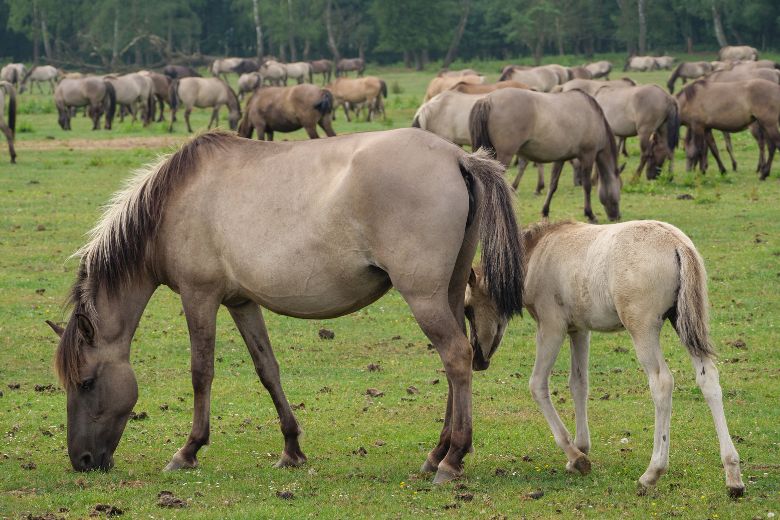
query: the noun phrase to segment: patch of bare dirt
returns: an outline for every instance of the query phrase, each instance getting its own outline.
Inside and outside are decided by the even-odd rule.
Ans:
[[[108,139],[60,139],[25,141],[17,141],[15,145],[17,150],[28,150],[43,151],[59,149],[90,150],[113,149],[158,148],[177,147],[187,140],[188,136],[150,136],[148,137],[119,137]]]

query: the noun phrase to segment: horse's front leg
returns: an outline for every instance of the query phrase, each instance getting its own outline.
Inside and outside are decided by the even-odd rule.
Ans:
[[[444,458],[449,450],[450,445],[452,406],[452,396],[453,392],[451,383],[448,378],[448,387],[447,402],[443,426],[438,443],[429,453],[421,469],[422,472],[436,472],[440,463]]]
[[[191,376],[194,393],[194,405],[193,420],[191,432],[184,446],[176,452],[165,470],[172,470],[197,467],[197,451],[209,441],[210,392],[214,373],[214,356],[216,325],[216,315],[219,303],[213,292],[191,292],[182,290],[182,303],[187,322],[191,345]]]
[[[732,171],[737,172],[737,163],[734,154],[733,150],[733,146],[731,138],[731,134],[727,132],[722,132],[722,134],[727,152],[730,158],[732,166]]]
[[[307,134],[310,139],[317,139],[320,137],[319,136],[316,130],[316,125],[314,124],[310,124],[312,125],[308,125],[304,128]]]
[[[551,174],[550,184],[546,198],[542,210],[542,216],[545,220],[548,218],[551,201],[554,194],[557,189],[559,180],[564,163],[563,161],[558,161],[554,163]]]
[[[596,217],[592,210],[591,201],[591,182],[590,173],[593,168],[593,159],[583,159],[581,162],[581,170],[580,168],[584,198],[584,215],[588,218],[591,223],[596,223],[597,221]]]
[[[516,191],[518,188],[520,183],[528,164],[528,160],[517,155],[517,160],[518,172],[512,184],[512,188]],[[498,160],[508,166],[511,160],[511,156],[507,158],[498,158]]]
[[[721,174],[725,174],[727,170],[722,161],[715,141],[714,136],[711,130],[707,130],[705,134],[705,138],[706,144],[716,160]],[[706,154],[706,148],[704,153]]]
[[[575,408],[576,431],[574,445],[583,453],[588,455],[591,444],[588,425],[587,406],[589,390],[588,364],[590,335],[590,331],[576,331],[570,333],[571,369],[569,377],[569,385]]]
[[[299,443],[300,428],[283,390],[281,383],[278,363],[274,355],[260,308],[255,302],[248,302],[239,306],[227,307],[246,344],[253,361],[257,373],[263,385],[269,392],[279,417],[284,440],[284,450],[279,461],[274,465],[278,467],[300,466],[306,462],[307,458],[301,450]]]
[[[192,107],[187,107],[185,110],[185,119],[187,127],[189,133],[193,132],[190,121],[190,116],[192,112]]]

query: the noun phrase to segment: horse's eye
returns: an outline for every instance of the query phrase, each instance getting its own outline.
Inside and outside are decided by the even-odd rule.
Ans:
[[[81,389],[86,391],[91,390],[94,386],[94,378],[90,378],[85,380],[81,382],[80,387]]]

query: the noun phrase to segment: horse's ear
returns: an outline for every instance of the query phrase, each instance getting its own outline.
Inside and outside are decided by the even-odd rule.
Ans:
[[[48,324],[51,328],[60,338],[62,337],[64,332],[64,328],[49,320],[45,320],[46,324]]]
[[[79,330],[84,338],[89,344],[93,344],[94,334],[94,330],[93,326],[91,322],[87,316],[83,314],[76,314],[77,321],[77,325]]]
[[[472,269],[471,267],[468,281],[468,285],[472,286],[476,286],[477,281],[476,280],[476,274],[473,268]]]

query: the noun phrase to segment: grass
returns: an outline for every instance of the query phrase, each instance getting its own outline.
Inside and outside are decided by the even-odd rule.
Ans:
[[[595,517],[766,518],[769,512],[780,513],[780,436],[778,399],[780,365],[774,348],[779,342],[780,225],[778,172],[762,183],[754,172],[755,145],[746,133],[734,137],[740,171],[722,176],[685,173],[679,152],[675,177],[623,186],[622,212],[625,219],[661,219],[682,228],[697,245],[709,267],[712,335],[717,348],[727,417],[743,462],[747,496],[735,502],[726,497],[714,428],[685,352],[668,326],[662,336],[665,355],[676,379],[670,469],[650,496],[636,497],[635,482],[649,461],[653,434],[653,409],[646,381],[626,334],[594,334],[592,344],[590,418],[594,472],[585,478],[566,474],[564,460],[526,386],[534,356],[534,324],[528,317],[514,320],[490,369],[474,376],[474,453],[466,458],[466,475],[459,483],[435,487],[416,471],[439,434],[447,384],[437,355],[431,351],[401,298],[394,291],[370,307],[338,320],[303,321],[265,313],[290,402],[303,405],[296,413],[306,433],[301,442],[311,462],[299,470],[272,469],[282,445],[276,414],[226,311],[219,314],[216,373],[213,389],[211,446],[201,450],[199,470],[162,474],[161,470],[189,432],[192,402],[187,334],[179,300],[167,287],[157,291],[145,313],[133,344],[132,358],[141,390],[136,412],[147,411],[148,419],[130,422],[115,456],[117,466],[109,473],[76,474],[71,470],[65,446],[65,396],[51,370],[55,337],[42,321],[66,319],[62,305],[75,273],[76,261],[68,260],[100,213],[100,208],[132,170],[166,150],[153,148],[84,150],[66,146],[39,150],[36,144],[69,138],[100,139],[168,134],[163,125],[120,124],[113,132],[91,132],[88,121],[78,117],[69,133],[59,130],[49,96],[22,94],[18,165],[0,165],[0,476],[0,518],[51,513],[59,517],[86,517],[99,502],[121,508],[128,517],[246,518]],[[408,126],[431,74],[391,68],[371,70],[393,86],[387,105],[388,122],[335,122],[337,133]],[[582,194],[566,172],[552,205],[552,217],[581,219]],[[563,420],[573,429],[573,406],[567,390],[568,354],[564,348],[550,382]],[[524,177],[516,209],[523,224],[537,220],[542,201],[531,195],[536,175]],[[156,495],[166,489],[187,502],[187,509],[160,509]],[[640,82],[664,82],[667,72],[629,74]],[[637,164],[637,144],[631,140],[627,175]],[[320,340],[316,332],[323,326],[336,332],[334,341]],[[497,77],[498,64],[468,64]],[[209,113],[196,112],[192,125],[205,126]],[[366,397],[369,386],[384,391],[384,397]],[[536,501],[525,496],[538,488],[545,494]],[[276,496],[282,489],[294,493],[290,501]],[[603,221],[605,213],[594,197],[594,210]],[[368,371],[368,363],[380,364],[382,371]],[[185,136],[181,123],[174,135]],[[302,139],[301,131],[287,138]]]

